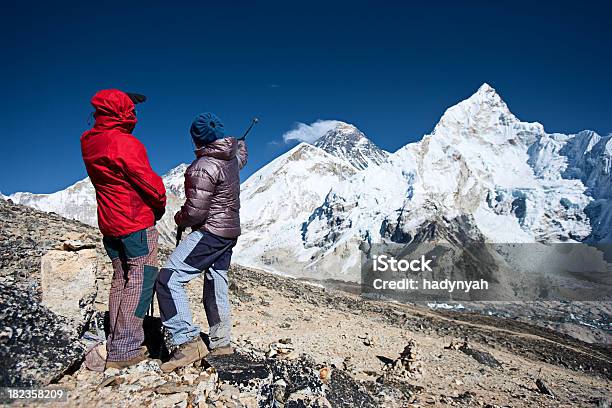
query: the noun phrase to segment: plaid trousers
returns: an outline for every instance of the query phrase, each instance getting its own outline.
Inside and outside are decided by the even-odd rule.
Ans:
[[[104,237],[103,242],[108,255],[111,259],[114,271],[109,298],[110,333],[107,339],[107,347],[108,361],[125,361],[135,357],[141,353],[141,346],[144,340],[143,319],[151,303],[154,286],[158,273],[157,251],[158,247],[158,233],[154,226],[120,237]]]

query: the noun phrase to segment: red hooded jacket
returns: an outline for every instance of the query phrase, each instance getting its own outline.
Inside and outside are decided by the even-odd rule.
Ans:
[[[95,109],[95,126],[81,135],[81,146],[82,154],[89,177],[96,190],[99,228],[104,236],[119,237],[152,226],[164,213],[166,201],[166,191],[161,178],[152,170],[143,144],[131,134],[137,121],[133,102],[124,92],[117,90],[101,90],[92,98],[91,103]]]

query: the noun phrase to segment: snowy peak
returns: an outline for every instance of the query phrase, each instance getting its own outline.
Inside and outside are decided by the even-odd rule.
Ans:
[[[496,90],[485,82],[475,93],[468,98],[447,109],[436,126],[432,134],[436,134],[452,132],[460,129],[465,137],[477,133],[481,134],[486,132],[487,128],[496,128],[512,127],[520,122],[511,112]],[[542,127],[538,124],[534,124],[537,126]]]
[[[353,125],[339,121],[338,125],[327,132],[313,144],[315,146],[322,149],[333,156],[340,158],[348,162],[356,168],[362,170],[373,164],[377,165],[385,161],[389,153],[381,149],[373,143],[358,129]]]
[[[463,102],[467,105],[478,105],[481,107],[500,108],[509,112],[507,105],[505,103],[495,89],[488,84],[484,82],[475,93]]]
[[[343,160],[326,152],[320,148],[303,142],[277,158],[253,174],[241,185],[242,197],[243,201],[247,201],[254,195],[258,195],[267,190],[273,185],[277,184],[285,190],[290,191],[297,188],[294,184],[304,185],[311,179],[315,180],[327,177],[339,177],[343,179],[355,173],[355,169]],[[325,186],[325,183],[319,183],[315,182],[311,187],[318,189],[322,188],[321,194],[326,194],[331,186]],[[278,198],[273,195],[272,200]]]

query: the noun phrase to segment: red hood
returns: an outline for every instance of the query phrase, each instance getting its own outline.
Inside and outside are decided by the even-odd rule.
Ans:
[[[134,104],[125,92],[114,89],[102,90],[96,93],[91,100],[91,104],[95,109],[94,115],[95,119],[94,129],[101,129],[120,128],[124,130],[128,133],[132,132],[137,122]]]

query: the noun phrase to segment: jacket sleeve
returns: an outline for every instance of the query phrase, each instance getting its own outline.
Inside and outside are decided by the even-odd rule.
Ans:
[[[117,158],[117,164],[126,177],[129,183],[139,192],[142,197],[144,202],[154,211],[156,217],[159,221],[165,210],[166,200],[166,190],[161,177],[154,172],[151,167],[148,158],[147,153],[142,143],[133,137],[128,139],[118,147]]]
[[[192,227],[204,223],[207,219],[211,204],[211,199],[215,191],[217,181],[219,173],[218,168],[212,164],[208,164],[195,169],[188,169],[185,175],[185,191],[186,201],[179,211],[175,215],[175,221],[178,226],[185,228]]]
[[[243,140],[239,140],[238,143],[237,157],[239,164],[239,168],[241,169],[246,165],[248,157],[248,153],[246,145],[246,142]]]

